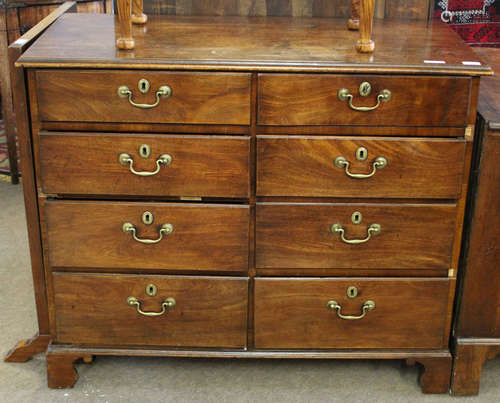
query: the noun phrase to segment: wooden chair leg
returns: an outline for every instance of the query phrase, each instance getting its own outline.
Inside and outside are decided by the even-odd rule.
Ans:
[[[375,0],[361,0],[360,5],[360,38],[357,43],[356,48],[359,52],[364,53],[369,53],[374,51],[375,45],[371,38],[372,36],[372,31],[374,12]]]
[[[48,387],[51,388],[69,388],[73,387],[78,378],[78,375],[74,365],[77,360],[81,359],[85,362],[91,362],[92,356],[87,354],[77,353],[70,353],[54,352],[48,351],[46,355]]]
[[[351,15],[348,21],[347,26],[349,30],[359,30],[360,24],[360,0],[351,0]]]
[[[131,13],[132,8],[131,5],[131,0],[117,0],[117,7],[120,26],[120,36],[117,40],[117,48],[122,49],[129,50],[134,48],[135,44],[134,40],[131,33],[132,28]]]
[[[423,366],[419,378],[419,382],[423,393],[430,394],[435,394],[448,393],[450,388],[452,365],[452,359],[451,355],[448,357],[429,357],[410,359],[407,360],[407,365],[413,365],[417,362]]]
[[[132,23],[137,24],[145,24],[147,21],[147,17],[148,16],[143,13],[143,0],[132,0]]]

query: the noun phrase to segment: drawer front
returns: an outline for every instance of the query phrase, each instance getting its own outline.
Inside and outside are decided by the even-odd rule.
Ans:
[[[404,348],[435,349],[444,348],[448,345],[445,330],[448,307],[449,281],[445,279],[316,279],[275,279],[257,278],[255,282],[255,348],[315,349],[320,348]],[[352,298],[347,297],[347,287],[356,287],[358,297]],[[349,320],[338,315],[361,317],[365,310],[365,317]]]
[[[249,197],[249,138],[236,136],[165,136],[143,135],[43,133],[40,136],[40,173],[42,188],[45,193],[76,194],[169,196]],[[127,153],[132,161],[120,163],[119,156]],[[163,161],[160,157],[165,155],[170,158],[158,166],[156,161]],[[149,149],[149,156],[143,153]]]
[[[466,126],[469,101],[470,78],[457,77],[363,76],[349,75],[260,74],[258,87],[259,93],[258,123],[262,125],[364,125],[425,126],[447,126],[455,127]],[[361,111],[351,108],[348,101],[339,100],[338,91],[344,88],[352,95],[352,106],[356,108],[363,107],[374,107],[377,103],[378,96],[384,90],[388,90],[392,93],[389,101],[381,101],[376,109],[369,111]],[[359,95],[362,82],[368,82],[371,86],[370,94],[366,96]]]
[[[243,348],[246,344],[246,332],[248,289],[248,278],[112,275],[91,275],[55,273],[53,277],[57,342],[84,345],[140,345],[186,347],[224,347]],[[164,310],[164,314],[148,317],[148,313],[160,313]],[[155,286],[157,295],[149,295]],[[129,296],[136,299],[129,302]],[[139,313],[139,308],[144,314]]]
[[[449,269],[451,260],[457,210],[454,204],[439,205],[343,204],[303,204],[263,203],[257,205],[256,218],[256,263],[258,268],[303,268],[372,269]],[[338,224],[336,232],[332,232],[332,224]],[[365,241],[357,244],[346,243],[346,241]],[[353,221],[362,221],[355,225]],[[377,235],[377,223],[380,231]]]
[[[458,198],[461,187],[464,167],[465,142],[457,140],[394,139],[314,137],[270,137],[262,136],[258,138],[257,183],[257,194],[261,196],[289,196],[385,198]]]
[[[45,204],[47,242],[50,266],[55,267],[122,268],[208,270],[246,271],[248,267],[249,223],[249,207],[242,205],[196,205],[155,203],[89,202],[50,201]],[[135,237],[130,225],[124,233],[124,223],[129,223],[135,227]],[[159,242],[150,244],[139,242],[139,240],[157,240],[161,238]],[[150,225],[144,224],[143,217],[146,222],[153,221]]]
[[[39,114],[41,121],[95,122],[215,124],[249,125],[250,121],[250,74],[242,73],[202,73],[131,71],[54,71],[37,71],[36,76]],[[120,97],[117,89],[122,86],[128,87],[132,93],[131,101],[137,104],[154,104],[157,100],[156,93],[161,86],[169,86],[172,94],[166,98],[160,97],[157,106],[145,109],[133,106],[127,97]],[[143,94],[138,90],[140,79],[148,79],[150,90]]]

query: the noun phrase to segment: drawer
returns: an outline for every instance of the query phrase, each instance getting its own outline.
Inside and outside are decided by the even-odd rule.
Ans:
[[[43,121],[134,123],[164,123],[248,125],[250,121],[250,73],[207,73],[132,71],[97,71],[41,70],[36,72],[39,117]],[[118,96],[118,87],[127,86],[132,94],[130,98]],[[171,95],[167,97],[156,96],[158,90],[164,86],[170,87]],[[151,87],[147,93],[142,93],[139,89],[141,79],[146,79]],[[139,104],[155,104],[158,100],[158,106],[146,109],[133,106],[130,101]]]
[[[293,349],[344,348],[385,348],[389,349],[402,348],[438,349],[447,347],[446,319],[448,315],[448,299],[450,283],[447,279],[322,279],[314,278],[296,279],[256,278],[255,283],[255,319],[255,348]],[[354,298],[347,297],[348,287],[355,287],[358,295]],[[350,320],[339,316],[361,317],[364,312],[364,317]]]
[[[60,273],[55,273],[53,277],[56,332],[56,342],[83,345],[96,345],[198,347],[225,347],[242,348],[246,346],[247,325],[248,278],[240,278],[164,276],[107,275]],[[154,316],[144,315],[149,313],[158,314]],[[128,300],[131,296],[136,300]]]
[[[161,269],[246,271],[248,267],[249,221],[249,207],[244,205],[220,205],[149,203],[54,201],[49,201],[45,203],[46,223],[46,238],[50,265],[54,267],[77,268],[75,267],[94,268]]]
[[[237,136],[180,136],[113,134],[89,134],[49,133],[45,132],[39,136],[40,152],[40,175],[42,190],[46,193],[75,194],[169,196],[249,197],[249,138]],[[127,153],[132,162],[120,163],[119,156]],[[165,156],[167,162],[158,167],[157,162],[162,161],[159,156]]]
[[[262,136],[258,138],[257,159],[257,195],[262,196],[290,196],[384,198],[457,198],[460,192],[464,168],[465,142],[461,140],[368,138]]]
[[[455,204],[359,204],[259,203],[256,212],[256,260],[257,268],[302,268],[325,268],[348,269],[368,269],[450,269],[457,211]],[[362,242],[357,244],[345,243],[355,241]]]
[[[258,88],[259,93],[258,121],[260,125],[357,125],[390,126],[440,126],[455,127],[466,126],[469,103],[470,78],[462,77],[391,76],[375,75],[336,75],[326,74],[322,75],[290,74],[260,74]],[[352,96],[352,104],[354,108],[376,106],[379,94],[388,89],[392,95],[388,101],[381,101],[376,109],[368,111],[353,110],[348,101],[339,100],[338,90],[346,88]],[[361,85],[365,82],[369,83],[371,88],[370,95],[360,96]]]

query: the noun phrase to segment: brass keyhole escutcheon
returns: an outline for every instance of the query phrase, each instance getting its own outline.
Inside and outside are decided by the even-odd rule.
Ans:
[[[156,296],[158,291],[157,287],[153,284],[148,284],[145,291],[147,295],[152,297]]]
[[[360,85],[359,90],[359,94],[363,97],[365,97],[371,94],[371,92],[372,88],[370,83],[368,82],[362,82]]]
[[[356,151],[356,159],[359,161],[365,161],[368,157],[368,150],[364,147],[359,147]]]
[[[151,149],[149,145],[147,144],[142,144],[139,148],[139,155],[143,158],[149,158],[149,157],[151,154]]]
[[[148,211],[147,211],[142,214],[142,222],[146,225],[150,225],[153,223],[154,219],[154,217],[152,213]]]
[[[354,286],[349,286],[346,291],[347,297],[352,299],[357,297],[358,295],[358,289]]]
[[[138,84],[138,88],[141,93],[144,94],[148,93],[150,89],[150,84],[148,80],[143,78],[139,80]]]
[[[357,225],[361,223],[363,218],[362,214],[359,212],[357,211],[352,214],[351,219],[352,223]]]

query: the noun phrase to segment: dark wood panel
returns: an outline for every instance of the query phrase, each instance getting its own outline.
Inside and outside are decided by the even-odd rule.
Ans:
[[[256,228],[256,256],[258,268],[295,268],[398,269],[434,269],[450,267],[457,210],[455,204],[437,205],[346,204],[314,204],[258,203],[257,207]],[[354,245],[343,243],[339,235],[331,232],[331,225],[338,222],[345,230],[345,239],[366,239],[368,228],[375,223],[380,224],[381,232],[365,243]],[[350,221],[354,212],[362,213],[362,222],[356,225]]]
[[[36,77],[40,120],[55,121],[99,122],[126,122],[212,124],[250,124],[250,75],[242,73],[177,73],[144,71],[138,72],[116,71],[38,71]],[[133,102],[144,104],[153,104],[156,99],[155,94],[160,87],[167,85],[172,89],[171,97],[161,99],[157,107],[149,109],[143,109],[132,106],[127,98],[118,97],[117,91],[120,86],[127,86],[133,93]],[[139,92],[138,83],[143,77],[150,82],[150,91],[144,95]]]
[[[87,275],[64,274],[53,274],[55,298],[57,342],[81,345],[123,345],[191,347],[244,347],[246,343],[246,327],[248,282],[246,278],[189,277],[165,276]],[[146,312],[161,312],[163,302],[168,298],[175,299],[175,306],[167,309],[162,316],[150,317],[139,314],[136,306],[128,306],[127,299],[132,296],[141,302],[140,308]],[[146,295],[146,287],[149,283],[157,286],[157,296]]]
[[[257,196],[306,196],[327,197],[434,198],[456,199],[460,194],[464,167],[465,141],[448,140],[368,138],[358,137],[280,137],[260,136],[258,140],[257,169]],[[377,170],[371,178],[354,178],[347,176],[345,168],[337,168],[334,163],[336,158],[342,156],[349,162],[349,172],[356,174],[372,174],[375,159],[381,157],[386,158],[387,166]],[[367,154],[363,162],[356,159],[356,152],[359,147],[364,147]]]
[[[464,268],[463,289],[457,333],[460,337],[500,337],[500,216],[498,209],[500,202],[500,131],[487,131],[485,121],[482,126],[485,130],[479,157],[479,165],[474,173],[478,176],[474,182],[473,204],[467,213],[472,220],[468,229],[468,243],[467,255],[464,261]]]
[[[45,193],[66,194],[176,196],[238,197],[244,198],[249,196],[249,156],[250,144],[249,137],[223,136],[173,136],[114,134],[78,134],[45,132],[39,136],[40,152],[40,173],[42,189]],[[133,169],[139,171],[154,172],[157,167],[156,162],[160,155],[167,154],[172,158],[170,165],[162,165],[157,175],[146,177],[133,174],[130,170],[130,165],[122,166],[118,158],[121,153],[128,153],[133,160]],[[149,145],[151,156],[145,159],[139,155],[139,148],[144,144]]]
[[[449,281],[445,279],[420,280],[416,279],[309,279],[259,279],[255,279],[255,348],[316,348],[444,348],[447,344],[447,339],[443,338],[448,298]],[[365,302],[372,300],[376,307],[360,320],[346,320],[337,316],[337,312],[327,309],[327,303],[334,300],[341,306],[341,315],[360,316]],[[357,298],[348,298],[346,292],[349,286],[357,287],[358,293]]]
[[[248,231],[249,207],[242,205],[196,205],[157,203],[81,202],[50,201],[46,203],[47,231],[46,245],[49,251],[49,260],[52,267],[80,267],[152,269],[156,268],[201,270],[244,271],[248,269]],[[126,222],[131,222],[137,229],[137,237],[145,239],[158,239],[161,225],[168,223],[174,225],[174,231],[156,244],[145,244],[134,241],[132,235],[122,232],[122,225]],[[154,215],[153,225],[143,225],[141,218],[146,210]]]
[[[384,125],[407,126],[466,126],[469,101],[470,78],[415,77],[405,76],[400,77],[337,75],[301,75],[279,74],[260,74],[259,79],[259,100],[258,123],[262,125]],[[372,111],[357,111],[350,108],[347,101],[341,101],[338,97],[338,91],[343,88],[348,89],[353,96],[353,105],[357,107],[371,107],[377,104],[377,96],[385,89],[391,90],[392,96],[389,101],[380,103],[379,107]],[[369,82],[372,88],[371,95],[364,97],[359,95],[359,89],[362,82]]]

